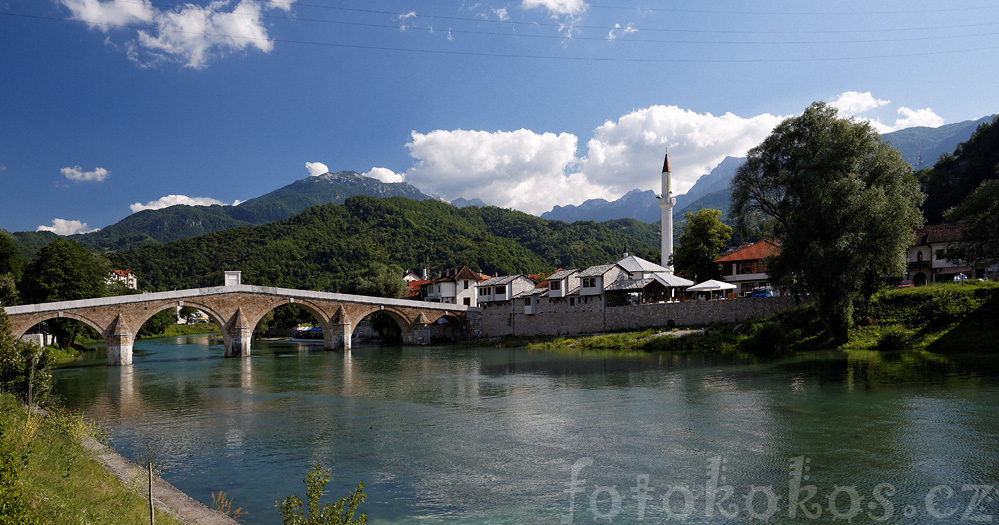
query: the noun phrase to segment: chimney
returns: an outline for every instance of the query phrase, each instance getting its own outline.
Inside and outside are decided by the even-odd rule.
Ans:
[[[424,252],[425,264],[422,277],[423,280],[429,280],[429,250],[425,250]]]

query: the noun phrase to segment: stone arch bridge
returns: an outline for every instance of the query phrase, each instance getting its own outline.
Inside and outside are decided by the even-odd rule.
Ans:
[[[264,315],[280,305],[295,304],[309,310],[323,329],[325,348],[329,350],[350,349],[353,328],[368,315],[382,310],[401,326],[404,344],[429,344],[430,325],[446,315],[467,325],[470,312],[478,310],[468,306],[371,297],[345,294],[234,284],[226,286],[6,307],[15,337],[20,337],[37,324],[55,318],[72,318],[80,321],[100,332],[107,344],[109,365],[127,365],[132,363],[132,347],[137,330],[155,314],[166,309],[189,306],[202,311],[221,328],[225,357],[249,356],[252,331]]]

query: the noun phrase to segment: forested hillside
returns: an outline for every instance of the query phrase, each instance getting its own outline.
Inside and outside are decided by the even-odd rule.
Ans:
[[[924,206],[924,216],[928,223],[938,223],[942,220],[944,212],[960,203],[986,180],[999,178],[999,115],[989,123],[982,123],[967,141],[959,144],[952,154],[941,157],[932,168],[920,171],[917,175],[922,183],[927,196]]]
[[[605,226],[590,222],[572,223],[548,221],[520,212],[490,207],[459,208],[433,200],[416,201],[397,197],[381,199],[365,196],[349,197],[343,205],[316,206],[288,219],[259,226],[236,228],[161,245],[138,248],[108,255],[115,267],[135,270],[143,288],[162,290],[221,285],[224,270],[242,270],[244,283],[250,284],[332,291],[347,289],[371,261],[415,269],[422,267],[424,249],[430,251],[431,273],[462,264],[492,274],[504,274],[551,271],[560,267],[581,267],[618,260],[626,248],[633,254],[657,261],[658,249]]]

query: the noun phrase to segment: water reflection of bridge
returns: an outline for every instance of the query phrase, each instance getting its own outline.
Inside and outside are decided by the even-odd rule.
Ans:
[[[132,347],[136,332],[147,320],[160,311],[185,306],[193,307],[205,313],[221,330],[226,357],[249,356],[252,330],[264,316],[278,306],[294,303],[312,313],[323,332],[324,347],[329,350],[350,349],[352,329],[369,314],[379,312],[386,314],[400,326],[404,344],[428,344],[430,340],[430,325],[445,316],[460,324],[468,323],[468,313],[477,309],[465,306],[312,291],[232,284],[227,286],[6,307],[15,337],[19,337],[38,324],[56,318],[69,318],[81,321],[99,332],[108,344],[108,365],[126,365],[132,363]]]

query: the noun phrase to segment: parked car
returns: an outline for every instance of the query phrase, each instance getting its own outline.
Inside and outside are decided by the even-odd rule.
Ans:
[[[913,281],[909,280],[902,280],[897,286],[897,288],[903,288],[914,287]]]
[[[773,295],[771,287],[758,287],[754,288],[751,294],[751,297],[772,297]]]
[[[957,283],[962,282],[967,280],[968,278],[966,274],[964,273],[960,273],[956,275],[955,275],[952,282]]]

